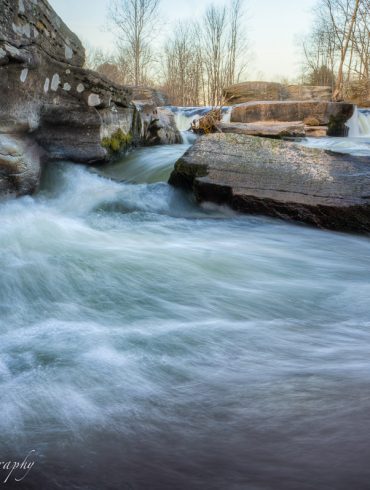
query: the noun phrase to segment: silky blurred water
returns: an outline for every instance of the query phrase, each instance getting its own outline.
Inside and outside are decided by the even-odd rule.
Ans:
[[[209,205],[198,207],[189,196],[165,184],[173,164],[187,147],[181,145],[142,150],[113,165],[93,170],[66,163],[53,166],[45,175],[39,195],[0,204],[0,330],[0,459],[21,458],[34,448],[37,452],[36,466],[22,483],[8,482],[7,488],[68,489],[301,489],[370,489],[370,242],[368,237],[344,235],[263,218],[237,215],[230,210]]]

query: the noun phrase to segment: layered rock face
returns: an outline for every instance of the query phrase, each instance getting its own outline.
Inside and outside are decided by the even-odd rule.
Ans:
[[[261,121],[263,122],[247,123],[225,123],[221,122],[217,125],[217,129],[222,133],[228,133],[243,134],[252,136],[267,137],[281,139],[279,138],[306,137],[306,132],[304,123],[299,121],[297,122],[277,122]]]
[[[293,101],[291,102],[287,101],[285,102],[251,102],[234,106],[231,113],[231,122],[246,123],[252,123],[260,121],[277,121],[281,122],[298,121],[303,121],[308,118],[317,120],[318,125],[328,125],[331,119],[340,117],[346,120],[350,119],[353,114],[354,108],[352,104],[328,102],[319,102],[313,101],[305,102]]]
[[[236,210],[248,213],[265,215],[304,222],[318,227],[345,231],[370,232],[370,159],[365,157],[356,157],[302,147],[296,143],[236,134],[213,134],[200,138],[177,163],[170,179],[171,185],[191,189],[199,202],[207,201],[229,205]]]
[[[308,101],[312,100],[325,101],[330,101],[332,98],[332,92],[331,87],[290,85],[288,86],[278,83],[268,82],[244,82],[227,87],[224,91],[224,96],[227,104],[231,105],[254,101]]]
[[[118,129],[137,143],[144,144],[166,142],[180,137],[171,118],[159,120],[153,101],[150,113],[143,118],[133,103],[133,92],[131,88],[117,85],[103,76],[83,68],[85,54],[81,43],[56,14],[46,0],[0,0],[0,133],[20,135],[30,137],[43,148],[48,159],[65,159],[85,163],[101,162],[109,159],[109,151],[101,144],[103,139],[111,136]],[[146,139],[145,123],[150,129],[150,140]]]
[[[264,121],[272,121],[280,123],[285,122],[295,122],[299,121],[306,123],[308,130],[310,126],[324,127],[328,127],[327,135],[332,136],[345,136],[347,131],[345,124],[352,116],[355,108],[352,104],[344,103],[310,101],[306,102],[302,101],[289,101],[269,102],[250,102],[234,106],[231,113],[231,123],[254,123]]]
[[[264,101],[260,102],[249,102],[232,106],[230,116],[230,123],[216,121],[212,124],[207,123],[208,119],[212,116],[211,112],[202,117],[197,123],[194,131],[201,130],[203,126],[211,128],[207,132],[233,133],[275,138],[314,136],[346,136],[348,132],[346,122],[352,117],[355,108],[352,104],[314,101]]]
[[[45,149],[51,159],[65,158],[80,162],[93,162],[103,160],[107,157],[107,151],[100,146],[102,119],[100,111],[110,109],[115,126],[122,120],[127,131],[127,116],[134,111],[130,106],[132,95],[131,89],[115,86],[111,82],[95,73],[82,68],[84,61],[84,50],[79,40],[67,27],[50,7],[46,0],[0,0],[2,16],[0,20],[0,54],[1,58],[0,77],[1,100],[0,111],[0,132],[33,133],[35,138]]]

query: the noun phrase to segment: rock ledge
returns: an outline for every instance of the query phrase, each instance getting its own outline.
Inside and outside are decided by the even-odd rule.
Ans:
[[[170,179],[172,185],[192,190],[199,202],[207,201],[229,205],[234,209],[246,213],[259,214],[307,223],[322,228],[365,233],[370,232],[370,158],[349,156],[321,150],[306,148],[296,143],[236,134],[213,134],[200,138],[176,164]]]

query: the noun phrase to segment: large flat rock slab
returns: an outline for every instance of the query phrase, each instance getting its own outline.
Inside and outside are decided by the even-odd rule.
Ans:
[[[321,228],[357,232],[370,232],[370,158],[338,154],[321,150],[306,148],[296,143],[237,134],[213,134],[200,138],[176,164],[169,182],[175,186],[191,189],[199,202],[209,201],[221,204],[226,204],[241,212],[257,214],[304,222]]]
[[[328,125],[332,118],[338,119],[344,122],[350,119],[354,111],[354,106],[351,104],[320,101],[278,101],[262,102],[250,102],[234,106],[231,113],[231,122],[238,123],[253,123],[261,121],[271,121],[290,122],[303,121],[307,118],[313,118],[317,120],[318,125]]]
[[[303,137],[306,135],[304,122],[293,122],[263,121],[254,123],[227,123],[221,122],[217,124],[217,129],[223,133],[229,133],[242,134],[254,136],[275,138],[294,137]]]

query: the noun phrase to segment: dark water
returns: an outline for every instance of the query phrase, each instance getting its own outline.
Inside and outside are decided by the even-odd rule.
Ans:
[[[370,243],[369,238],[326,232],[257,217],[241,217],[226,209],[196,206],[189,197],[164,184],[172,165],[185,146],[141,150],[124,162],[104,169],[105,176],[71,164],[58,165],[46,175],[40,195],[0,204],[0,390],[0,461],[21,460],[32,450],[36,451],[34,467],[23,481],[16,484],[13,474],[6,485],[2,483],[7,473],[0,468],[0,487],[35,489],[146,489],[370,490]]]

